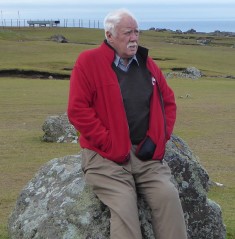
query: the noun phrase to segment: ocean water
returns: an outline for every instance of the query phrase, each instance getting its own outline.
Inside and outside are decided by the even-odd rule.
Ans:
[[[235,32],[235,20],[212,21],[206,20],[202,21],[201,19],[197,21],[139,21],[139,28],[142,30],[147,30],[151,28],[157,28],[173,30],[180,30],[184,32],[193,29],[199,32],[213,32],[218,30],[221,31],[231,32]],[[103,20],[81,19],[55,19],[60,21],[59,27],[75,27],[94,28],[98,28],[103,29]],[[28,27],[27,19],[2,19],[0,22],[0,27]]]
[[[217,30],[222,31],[231,32],[235,32],[235,20],[232,20],[228,21],[158,21],[160,22],[152,21],[147,21],[139,22],[140,29],[145,30],[149,29],[152,27],[156,28],[160,28],[174,30],[180,30],[184,32],[185,31],[192,29],[196,30],[198,32],[204,32],[208,33],[209,32],[213,32]]]

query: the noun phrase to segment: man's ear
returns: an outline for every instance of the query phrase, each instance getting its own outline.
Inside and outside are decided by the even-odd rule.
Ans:
[[[105,33],[106,37],[106,39],[110,42],[112,42],[112,33],[110,31],[106,31]]]

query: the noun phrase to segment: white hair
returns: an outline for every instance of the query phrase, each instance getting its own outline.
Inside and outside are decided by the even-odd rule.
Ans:
[[[117,25],[121,20],[123,16],[130,16],[133,20],[137,21],[136,22],[138,26],[138,22],[134,15],[128,10],[123,8],[122,9],[118,9],[111,12],[104,18],[104,24],[105,38],[106,36],[106,32],[108,31],[112,33],[114,35],[116,34],[115,29]]]

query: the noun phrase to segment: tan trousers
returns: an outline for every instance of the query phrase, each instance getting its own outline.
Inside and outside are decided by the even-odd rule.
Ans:
[[[95,152],[87,149],[83,149],[83,153],[82,168],[85,173],[85,177],[86,183],[92,186],[95,193],[103,203],[109,207],[111,214],[111,218],[110,239],[142,239],[138,215],[137,200],[137,193],[142,194],[151,209],[152,223],[154,234],[156,239],[186,239],[187,237],[185,224],[181,204],[178,196],[178,192],[174,186],[170,181],[171,173],[167,164],[159,161],[142,161],[135,157],[132,151],[130,161],[126,164],[120,165],[104,158]]]

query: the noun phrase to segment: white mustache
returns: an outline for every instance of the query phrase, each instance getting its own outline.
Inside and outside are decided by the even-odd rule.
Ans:
[[[133,47],[137,47],[139,45],[135,42],[130,42],[127,44],[127,48]]]

